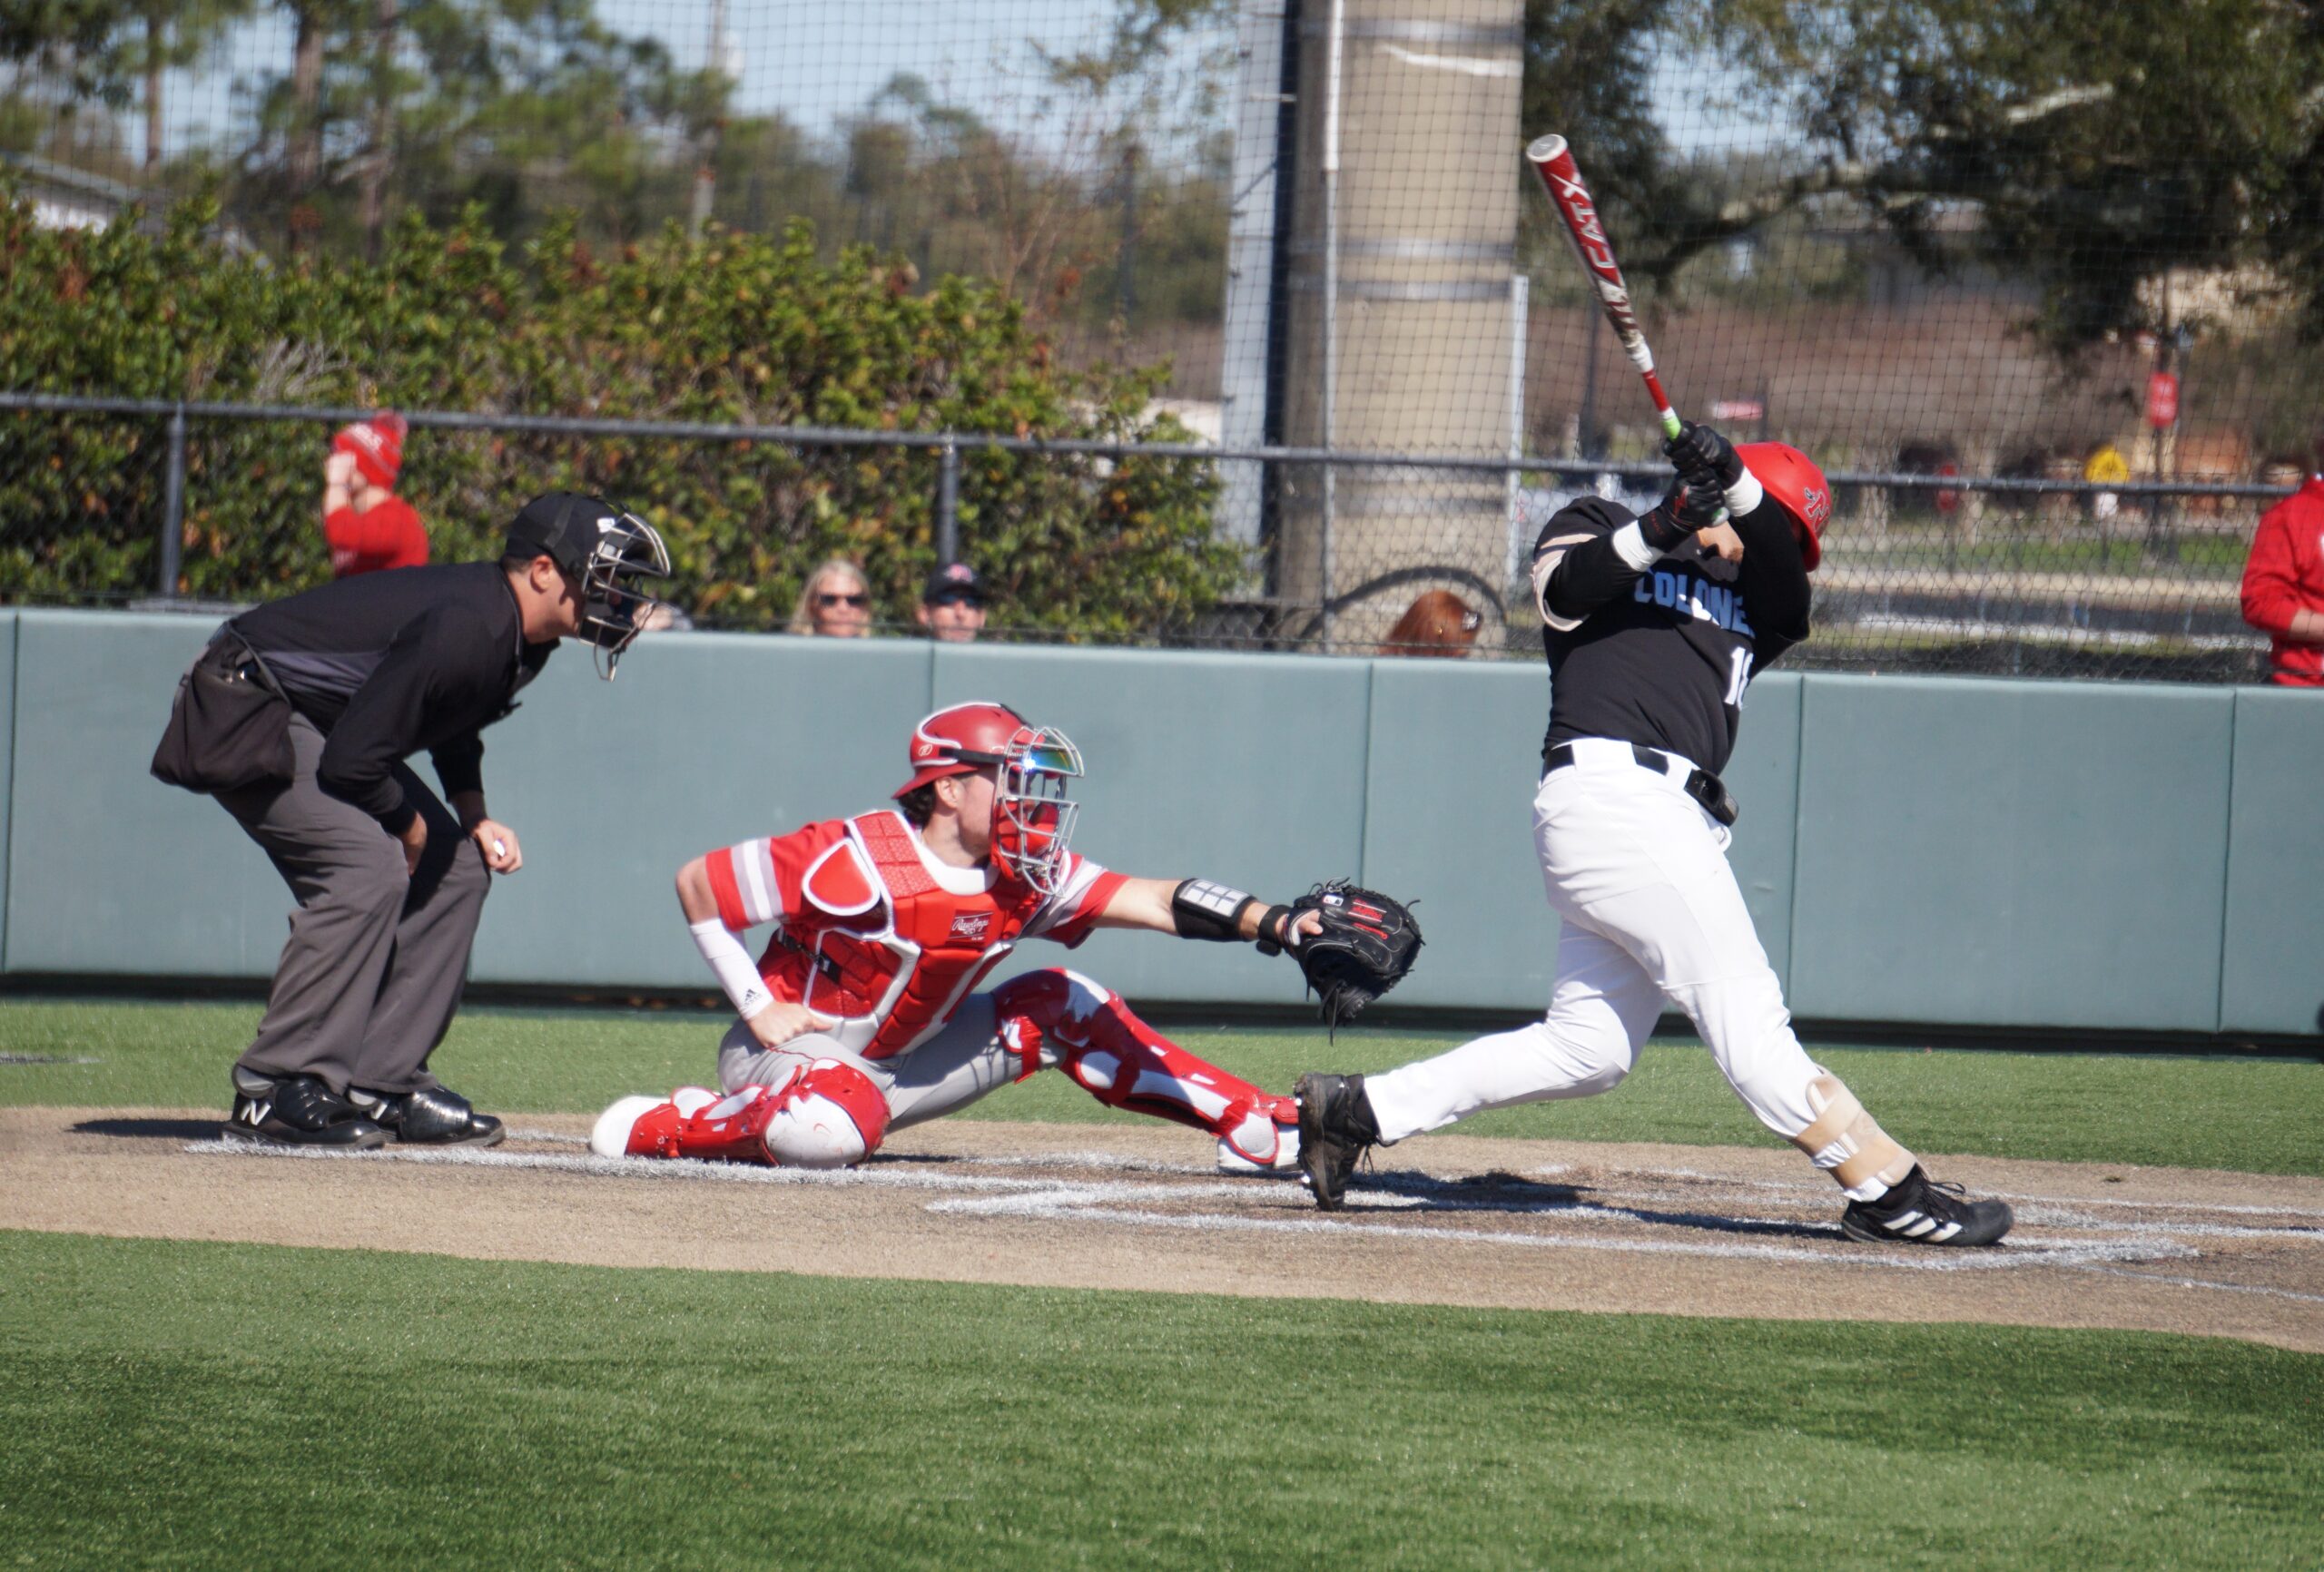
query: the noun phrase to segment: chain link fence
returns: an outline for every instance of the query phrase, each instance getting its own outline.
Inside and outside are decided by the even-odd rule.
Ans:
[[[994,586],[990,638],[1492,659],[1538,659],[1540,638],[1521,573],[1533,537],[1556,509],[1589,492],[1646,507],[1668,475],[1656,465],[1134,444],[410,411],[403,493],[422,514],[437,561],[487,556],[516,503],[554,484],[595,486],[665,527],[679,548],[673,601],[701,628],[786,629],[829,539],[857,539],[881,634],[913,633],[919,584],[934,565],[967,560]],[[2239,577],[2257,514],[2282,491],[2264,486],[1842,472],[1817,584],[1816,635],[1790,661],[1812,669],[2236,682],[2262,680],[2267,644],[2240,616]],[[321,464],[330,430],[365,412],[0,394],[0,493],[15,500],[0,526],[0,594],[17,603],[202,607],[244,604],[320,583],[330,571],[320,523]],[[1077,593],[1077,551],[1112,551],[1106,516],[1126,472],[1167,466],[1212,507],[1211,576],[1118,604]],[[1228,527],[1244,496],[1277,524],[1246,541]],[[624,472],[666,477],[673,495],[624,487]]]

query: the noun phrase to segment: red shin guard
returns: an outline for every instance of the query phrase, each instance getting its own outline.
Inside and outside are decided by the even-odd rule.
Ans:
[[[1297,1126],[1297,1105],[1292,1099],[1270,1095],[1178,1046],[1139,1018],[1117,994],[1074,972],[1059,968],[1025,974],[995,989],[994,998],[1003,1037],[1014,1046],[1030,1074],[1045,1054],[1101,1103],[1206,1130],[1257,1164],[1273,1163],[1281,1131]]]

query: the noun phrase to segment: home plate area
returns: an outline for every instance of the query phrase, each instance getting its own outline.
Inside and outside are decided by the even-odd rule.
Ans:
[[[1787,1153],[1436,1138],[1375,1153],[1378,1167],[1358,1173],[1342,1213],[1318,1213],[1299,1181],[1217,1175],[1206,1164],[1181,1160],[1187,1144],[1170,1130],[1092,1129],[1087,1146],[1059,1127],[958,1121],[911,1131],[860,1168],[831,1172],[592,1155],[578,1134],[520,1123],[505,1146],[487,1150],[401,1149],[329,1158],[220,1143],[188,1143],[187,1154],[567,1174],[630,1182],[786,1192],[812,1209],[817,1198],[883,1201],[970,1229],[981,1221],[1131,1233],[1279,1239],[1306,1253],[1392,1243],[1423,1272],[1491,1269],[1493,1257],[1571,1257],[1568,1272],[1610,1257],[1843,1270],[1853,1274],[2125,1273],[2146,1282],[2324,1307],[2324,1204],[2271,1200],[2267,1181],[2243,1176],[1963,1160],[1975,1192],[2009,1200],[2019,1221],[2002,1246],[1979,1251],[1852,1243],[1839,1234],[1837,1192],[1821,1177],[1759,1173],[1797,1161]],[[2171,1200],[2171,1188],[2213,1193]]]

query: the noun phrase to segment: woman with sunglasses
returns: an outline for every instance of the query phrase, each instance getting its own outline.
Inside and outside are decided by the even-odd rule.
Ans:
[[[832,558],[822,563],[810,574],[787,630],[793,634],[853,638],[871,636],[872,600],[867,579],[859,565],[844,558]]]

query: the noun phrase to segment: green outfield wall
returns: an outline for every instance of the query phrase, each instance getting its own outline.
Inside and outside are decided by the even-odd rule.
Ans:
[[[1277,896],[1345,874],[1415,899],[1430,941],[1399,1002],[1451,1008],[1530,1009],[1545,1000],[1556,937],[1530,850],[1530,811],[1547,683],[1538,667],[1434,662],[839,642],[703,633],[649,638],[606,686],[576,652],[561,656],[486,742],[492,810],[521,833],[527,866],[495,885],[474,959],[478,982],[621,989],[706,987],[669,888],[676,866],[701,850],[877,803],[901,780],[909,725],[937,703],[1000,699],[1070,732],[1090,763],[1077,847],[1107,865],[1155,875],[1204,874]],[[2324,696],[2257,690],[1775,674],[1757,680],[1729,781],[1743,807],[1732,859],[1769,954],[1801,1018],[1996,1028],[2095,1028],[2241,1035],[2318,1034],[2324,998]],[[0,614],[0,972],[11,977],[263,978],[282,939],[289,899],[263,857],[215,805],[153,782],[145,769],[180,673],[214,625],[198,617],[25,610]],[[1137,999],[1295,1005],[1296,973],[1246,948],[1101,933],[1071,961]],[[1036,942],[1019,959],[1049,965],[1059,952]]]

